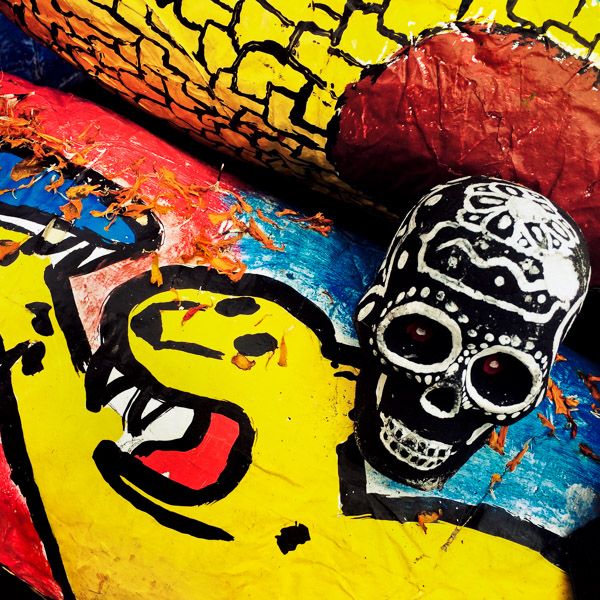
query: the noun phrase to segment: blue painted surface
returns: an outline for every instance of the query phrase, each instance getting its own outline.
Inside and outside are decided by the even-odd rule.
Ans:
[[[56,193],[44,190],[58,175],[52,172],[47,172],[30,188],[18,189],[13,193],[6,193],[0,196],[0,202],[14,206],[26,206],[35,207],[50,214],[62,215],[59,207],[67,203],[66,190],[74,185],[74,181],[66,180]],[[109,223],[105,218],[93,217],[88,213],[93,210],[105,211],[106,207],[97,196],[92,194],[83,200],[83,207],[81,218],[73,221],[73,228],[78,229],[87,229],[96,233],[106,241],[116,241],[124,243],[134,243],[135,235],[123,219],[118,218],[107,232],[104,228]],[[17,188],[21,185],[29,183],[30,179],[25,179],[16,183],[9,177],[14,165],[21,161],[20,157],[8,152],[0,152],[0,189],[10,189]]]
[[[80,72],[61,58],[26,35],[15,25],[0,13],[0,71],[21,77],[36,84],[51,86],[57,89],[67,90],[87,79],[86,75]]]
[[[260,208],[264,215],[282,225],[288,224],[284,230],[257,220],[260,227],[272,238],[277,246],[285,245],[284,253],[261,249],[261,243],[253,239],[244,238],[240,243],[244,259],[250,271],[269,276],[282,281],[295,289],[322,309],[332,320],[339,341],[352,345],[357,345],[352,319],[353,309],[372,280],[384,258],[386,249],[334,224],[328,238],[317,232],[304,230],[297,224],[275,215],[275,212],[288,208],[298,210],[298,206],[293,206],[254,191],[245,195],[246,201],[256,208]]]

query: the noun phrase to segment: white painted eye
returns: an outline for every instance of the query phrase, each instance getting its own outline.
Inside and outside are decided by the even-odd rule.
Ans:
[[[467,367],[466,378],[466,388],[469,398],[485,411],[493,413],[510,415],[519,412],[528,407],[534,402],[540,392],[542,381],[542,373],[539,366],[532,356],[508,346],[495,345],[482,351],[474,357]]]
[[[461,331],[457,323],[445,313],[420,301],[415,301],[392,309],[382,320],[377,329],[376,334],[378,348],[385,358],[395,365],[417,373],[427,374],[446,370],[456,359],[462,348]]]

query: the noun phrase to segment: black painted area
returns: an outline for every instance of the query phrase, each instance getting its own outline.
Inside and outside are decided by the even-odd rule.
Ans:
[[[457,12],[457,20],[461,20],[464,16],[472,4],[474,0],[461,0],[461,2],[459,8]]]
[[[135,335],[139,337],[151,345],[154,350],[175,350],[219,360],[223,358],[224,354],[223,352],[192,342],[181,342],[169,340],[162,341],[163,328],[162,323],[161,312],[169,310],[174,311],[179,311],[180,305],[175,301],[171,302],[155,303],[150,305],[141,312],[133,317],[131,323],[131,328]],[[181,308],[188,309],[198,305],[192,302],[181,302]]]
[[[40,600],[41,596],[35,592],[33,590],[29,585],[19,579],[11,573],[0,566],[0,597],[6,600]]]
[[[240,297],[236,298],[229,298],[219,301],[215,306],[215,311],[222,316],[230,317],[234,317],[242,315],[251,315],[257,312],[260,308],[254,298],[248,297]]]
[[[296,549],[299,545],[310,541],[310,534],[308,528],[304,525],[296,522],[295,525],[282,528],[280,534],[275,536],[279,548],[284,555]]]
[[[35,342],[24,351],[22,357],[22,371],[24,375],[33,375],[43,370],[43,366],[42,361],[45,355],[46,351],[45,345],[41,342]]]
[[[68,581],[58,546],[47,518],[40,494],[34,479],[32,467],[28,457],[17,407],[17,402],[13,392],[10,369],[19,358],[27,342],[23,342],[6,352],[3,341],[0,335],[0,428],[2,436],[1,442],[11,473],[11,479],[19,488],[26,499],[33,525],[43,544],[53,577],[62,589],[65,600],[75,600]],[[0,598],[10,600],[27,600],[41,597],[32,592],[30,588],[0,568]]]
[[[34,317],[32,320],[32,327],[38,334],[46,336],[51,336],[54,332],[52,324],[50,320],[49,313],[51,306],[44,302],[33,302],[26,305],[26,308],[33,313]]]
[[[600,586],[597,575],[597,569],[600,562],[600,546],[597,542],[600,538],[600,517],[572,533],[568,540],[569,567],[573,589],[576,600],[597,600],[600,596]]]
[[[443,521],[457,525],[463,526],[512,541],[538,552],[549,561],[563,569],[567,568],[568,557],[565,539],[532,523],[519,519],[500,508],[484,504],[473,506],[448,499],[436,497],[401,497],[391,498],[366,492],[366,479],[363,459],[358,450],[353,435],[347,441],[339,445],[337,450],[339,462],[340,494],[343,514],[349,516],[362,516],[367,515],[378,520],[395,520],[399,522],[415,522],[420,511],[436,511],[443,510]]]
[[[234,346],[239,353],[245,356],[258,357],[276,350],[278,346],[277,340],[271,335],[267,333],[259,333],[257,334],[248,334],[237,337],[234,341]]]

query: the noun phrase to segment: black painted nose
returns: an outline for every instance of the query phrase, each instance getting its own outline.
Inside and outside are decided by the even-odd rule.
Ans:
[[[458,391],[452,387],[444,386],[431,388],[425,392],[421,400],[422,407],[429,413],[442,418],[449,418],[455,415],[458,411],[460,405],[460,401]]]

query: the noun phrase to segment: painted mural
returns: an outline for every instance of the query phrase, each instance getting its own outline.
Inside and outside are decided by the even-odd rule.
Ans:
[[[117,115],[76,98],[5,76],[1,86],[0,239],[3,294],[0,314],[2,410],[1,524],[10,543],[0,547],[0,563],[48,598],[258,598],[332,597],[571,598],[566,540],[571,533],[598,516],[600,431],[597,425],[600,369],[563,347],[550,375],[552,384],[538,409],[509,428],[494,428],[488,442],[440,490],[420,491],[385,478],[359,456],[353,434],[355,385],[364,364],[352,322],[353,312],[385,257],[385,248],[322,214],[306,214],[284,200],[268,196],[174,148]]]
[[[286,0],[237,0],[194,2],[183,0],[128,0],[92,2],[85,0],[2,0],[0,10],[21,27],[123,97],[219,151],[309,182],[315,189],[402,217],[431,186],[465,175],[489,175],[520,183],[550,198],[569,212],[587,236],[593,266],[600,263],[597,184],[600,174],[596,143],[600,131],[597,52],[599,9],[594,1],[489,0],[460,2],[388,0],[373,2],[337,0],[290,2]]]
[[[580,305],[588,283],[587,240],[592,286],[600,283],[597,134],[600,124],[598,77],[599,5],[594,1],[493,0],[480,2],[213,0],[0,0],[0,12],[112,91],[214,149],[257,166],[295,177],[334,197],[297,203],[284,187],[269,195],[233,176],[219,155],[208,164],[88,101],[0,74],[0,379],[0,565],[48,600],[357,598],[366,599],[595,598],[595,538],[600,506],[600,367],[559,344]],[[0,21],[0,65],[28,76],[42,73],[37,46],[21,41],[34,58],[25,65],[9,40],[16,29]],[[398,235],[366,235],[360,217],[347,220],[334,210],[340,197],[399,224]],[[73,72],[49,65],[53,88],[70,83]],[[444,382],[430,367],[451,358]],[[499,375],[504,383],[486,396],[486,382]],[[398,389],[414,406],[396,407]],[[422,364],[411,348],[433,352]],[[482,188],[491,207],[472,200]],[[427,426],[405,432],[411,418]],[[461,452],[453,447],[459,429]]]

